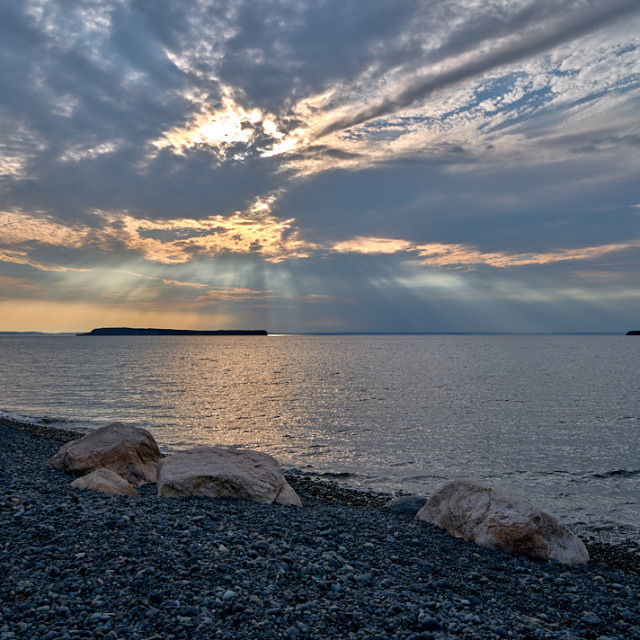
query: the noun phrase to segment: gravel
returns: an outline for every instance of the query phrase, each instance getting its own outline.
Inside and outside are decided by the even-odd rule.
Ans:
[[[288,479],[306,505],[301,508],[202,498],[163,499],[156,497],[154,485],[142,486],[140,498],[106,496],[70,488],[70,477],[47,467],[45,461],[72,434],[28,428],[2,419],[0,429],[0,640],[19,638],[58,640],[101,638],[108,640],[167,640],[187,638],[283,638],[291,640],[322,638],[411,639],[426,638],[497,639],[504,638],[547,639],[627,640],[640,637],[640,614],[637,606],[640,584],[634,557],[621,550],[598,551],[595,560],[578,568],[486,551],[414,519],[403,509],[384,508],[390,497],[363,493],[290,473]]]

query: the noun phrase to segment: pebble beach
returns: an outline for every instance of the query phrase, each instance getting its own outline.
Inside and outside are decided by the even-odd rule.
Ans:
[[[640,638],[640,581],[638,557],[626,548],[586,540],[592,559],[588,564],[572,567],[488,551],[452,537],[433,526],[416,520],[411,499],[388,505],[391,496],[358,492],[291,473],[286,477],[303,501],[303,508],[264,505],[241,500],[215,500],[204,498],[158,499],[154,485],[142,486],[139,498],[108,496],[70,488],[71,476],[47,467],[46,461],[63,442],[79,434],[0,420],[0,640],[24,639],[65,640],[88,638],[151,640],[198,638],[284,638],[290,640],[342,638],[414,640],[418,638],[480,640],[495,638],[617,640]]]

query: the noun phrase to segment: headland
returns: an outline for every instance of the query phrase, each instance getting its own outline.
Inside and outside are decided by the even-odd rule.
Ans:
[[[191,330],[148,328],[114,327],[106,327],[104,328],[96,328],[89,332],[75,334],[78,336],[136,336],[144,335],[159,336],[268,336],[267,330],[243,330],[239,329],[227,330]]]

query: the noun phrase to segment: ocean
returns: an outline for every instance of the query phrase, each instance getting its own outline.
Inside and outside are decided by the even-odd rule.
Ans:
[[[640,538],[640,338],[623,336],[513,335],[312,336],[276,335],[266,336],[124,336],[118,337],[0,336],[0,415],[85,431],[117,420],[150,429],[165,453],[202,444],[238,444],[274,454],[283,467],[358,488],[391,493],[430,494],[443,480],[472,477],[526,498],[548,510],[574,529],[604,538],[634,540]]]

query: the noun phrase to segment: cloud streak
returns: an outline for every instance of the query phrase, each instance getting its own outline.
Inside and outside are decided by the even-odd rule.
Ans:
[[[315,141],[334,133],[392,114],[426,99],[435,92],[469,79],[544,52],[592,32],[633,13],[640,12],[640,4],[635,0],[611,0],[598,7],[561,18],[555,23],[539,25],[530,32],[513,37],[504,44],[472,57],[468,60],[447,70],[427,76],[378,102],[342,116],[334,118],[310,132],[309,139]]]
[[[563,248],[550,251],[521,253],[506,251],[483,251],[471,245],[436,243],[419,244],[399,239],[358,237],[351,240],[337,243],[331,247],[332,251],[339,253],[350,253],[376,255],[395,254],[417,254],[419,263],[427,266],[451,269],[467,269],[484,266],[500,269],[550,265],[564,262],[583,261],[587,262],[598,259],[613,253],[640,249],[640,239],[624,242],[568,249]]]

